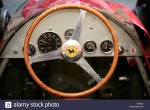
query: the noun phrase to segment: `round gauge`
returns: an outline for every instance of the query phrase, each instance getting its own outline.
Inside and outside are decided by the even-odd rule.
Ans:
[[[29,56],[33,56],[36,52],[36,49],[33,45],[29,44],[28,49],[28,54]],[[24,49],[23,47],[22,52]]]
[[[68,40],[69,40],[73,33],[74,29],[68,29],[67,31],[66,29],[65,35],[65,39]]]
[[[51,32],[47,32],[45,33],[44,33],[39,37],[38,42],[38,47],[41,53],[42,52],[43,54],[54,51],[55,50],[56,50],[61,47],[62,43],[60,37],[55,33]]]
[[[94,53],[96,51],[97,47],[95,42],[93,41],[87,41],[84,45],[84,50],[88,53]]]
[[[36,52],[36,50],[34,46],[30,44],[29,45],[28,54],[29,56],[33,56]]]
[[[107,40],[106,40],[102,42],[100,46],[101,51],[104,53],[111,53],[113,48],[113,43],[111,41]]]

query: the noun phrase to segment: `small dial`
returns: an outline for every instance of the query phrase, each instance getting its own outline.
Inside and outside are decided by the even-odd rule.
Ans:
[[[111,41],[107,40],[106,40],[102,42],[100,46],[100,48],[102,52],[107,54],[112,52],[113,47],[113,43]]]
[[[84,50],[88,53],[94,53],[96,51],[97,47],[95,42],[93,41],[87,41],[84,45]]]
[[[51,32],[47,32],[45,33],[44,33],[39,37],[38,42],[38,47],[41,53],[42,52],[43,54],[54,51],[55,50],[56,50],[61,47],[62,43],[60,37],[55,33]]]
[[[73,33],[74,29],[68,29],[67,31],[66,29],[65,35],[65,39],[68,40],[69,40]]]
[[[29,47],[28,52],[29,57],[30,56],[33,56],[36,52],[36,50],[34,46],[30,44],[29,45],[28,49]]]
[[[28,54],[29,56],[33,56],[36,52],[36,50],[34,46],[30,44],[29,43],[28,50]],[[24,51],[24,48],[21,50]]]

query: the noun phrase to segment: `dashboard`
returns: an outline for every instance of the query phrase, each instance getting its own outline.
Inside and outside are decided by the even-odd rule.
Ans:
[[[111,77],[107,83],[96,91],[91,94],[84,96],[85,98],[100,99],[126,99],[131,98],[136,99],[147,98],[148,96],[147,87],[143,86],[147,84],[143,75],[143,71],[141,68],[141,66],[144,70],[144,66],[142,66],[142,61],[140,60],[143,56],[137,35],[130,33],[130,24],[122,22],[102,10],[97,10],[103,14],[112,26],[117,36],[119,43],[119,54],[118,63],[116,60],[113,60],[114,54],[114,45],[113,41],[112,36],[108,28],[102,20],[98,17],[90,12],[86,12],[84,19],[79,19],[81,14],[83,10],[79,9],[72,9],[68,8],[55,11],[50,14],[46,16],[37,24],[32,33],[30,38],[29,43],[28,53],[30,61],[28,62],[24,57],[25,53],[28,52],[24,48],[24,42],[27,35],[29,29],[32,24],[36,19],[41,12],[31,16],[17,26],[15,31],[13,34],[9,33],[11,37],[10,38],[4,47],[0,50],[1,54],[0,58],[2,62],[1,71],[2,79],[0,83],[0,88],[2,88],[0,92],[0,98],[6,98],[39,99],[55,99],[60,98],[58,94],[54,94],[51,92],[44,91],[41,87],[46,87],[36,83],[34,77],[31,78],[31,73],[33,72],[27,71],[32,67],[38,78],[51,88],[57,90],[61,92],[70,93],[76,93],[87,90],[99,84],[100,80],[106,78],[111,67],[113,68],[113,61],[116,61],[116,67],[114,71],[112,71]],[[70,43],[72,43],[75,31],[78,24],[82,20],[83,24],[81,30],[79,29],[80,33],[78,41],[77,39],[80,48],[77,50],[76,42],[72,45],[72,44],[65,48],[67,41]],[[70,53],[70,61],[66,56]],[[71,55],[75,55],[76,59],[74,61],[74,56]],[[57,51],[55,50],[60,50],[61,54]],[[28,63],[32,64],[30,68]],[[77,51],[81,54],[78,56]],[[75,49],[71,49],[74,45]],[[66,51],[62,51],[64,47]],[[134,26],[132,31],[135,31]],[[57,55],[62,55],[58,58]],[[44,60],[41,60],[43,56]],[[62,53],[67,52],[64,54]]]
[[[69,39],[73,32],[77,22],[80,11],[79,9],[61,9],[63,10],[58,10],[50,14],[41,20],[40,22],[34,30],[31,37],[29,45],[29,52],[28,52],[30,57],[35,56],[33,57],[38,56],[42,54],[45,54],[52,51],[60,49],[63,43],[64,43]],[[82,30],[81,36],[79,41],[80,45],[83,47],[83,56],[86,57],[97,57],[112,56],[114,55],[113,50],[113,41],[111,35],[111,34],[108,29],[105,25],[102,20],[101,20],[95,15],[89,12],[87,12],[85,16],[84,23]],[[4,50],[1,55],[1,58],[23,58],[23,47],[25,38],[28,30],[32,23],[36,18],[37,17],[35,17],[22,26],[15,34],[6,46]],[[121,56],[142,56],[141,50],[140,49],[127,32],[117,24],[108,18],[107,18],[110,23],[114,29],[117,35],[119,42],[120,57]],[[70,52],[72,51],[71,49]]]

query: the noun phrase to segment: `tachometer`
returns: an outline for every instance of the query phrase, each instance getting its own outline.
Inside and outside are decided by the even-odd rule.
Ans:
[[[48,32],[44,33],[39,37],[38,42],[38,47],[40,52],[44,54],[50,52],[51,52],[55,50],[56,50],[61,47],[62,43],[60,38],[56,33],[52,32]]]

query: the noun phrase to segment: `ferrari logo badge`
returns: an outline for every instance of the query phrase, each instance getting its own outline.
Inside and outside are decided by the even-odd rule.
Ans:
[[[66,55],[69,57],[75,57],[77,53],[77,51],[76,47],[72,46],[69,46],[66,50]]]

